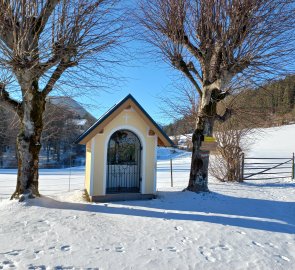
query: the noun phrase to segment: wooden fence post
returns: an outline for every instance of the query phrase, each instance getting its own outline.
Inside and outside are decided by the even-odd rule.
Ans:
[[[294,165],[295,167],[294,160],[294,153],[293,151],[292,158],[292,174],[291,179],[294,180],[294,173],[295,175],[294,168],[295,170]]]
[[[172,162],[172,158],[170,158],[170,164],[171,178],[171,187],[173,187],[173,171]]]
[[[242,159],[241,164],[240,181],[241,182],[242,182],[244,178],[244,153],[242,153],[241,158]]]
[[[70,164],[69,173],[69,178],[68,187],[68,191],[72,190],[71,189],[71,176],[72,162],[72,145],[70,145],[70,162],[69,166]]]

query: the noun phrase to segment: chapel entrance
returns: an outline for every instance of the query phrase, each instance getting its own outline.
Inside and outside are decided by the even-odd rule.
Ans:
[[[128,130],[117,130],[111,137],[108,144],[107,165],[107,182],[106,193],[123,193],[140,192],[141,172],[141,151],[142,147],[139,138],[134,133]]]

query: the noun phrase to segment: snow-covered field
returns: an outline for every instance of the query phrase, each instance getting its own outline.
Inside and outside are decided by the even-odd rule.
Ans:
[[[189,153],[173,153],[173,188],[171,188],[169,156],[165,150],[160,150],[158,165],[158,198],[154,200],[96,204],[82,202],[80,190],[83,186],[83,168],[67,170],[41,170],[40,189],[46,196],[23,203],[3,199],[0,203],[0,269],[290,269],[294,269],[295,261],[295,182],[290,179],[280,180],[250,181],[240,184],[220,183],[211,178],[209,182],[210,194],[198,194],[180,191],[187,185],[190,162]],[[274,129],[269,129],[261,140],[257,140],[252,151],[255,155],[290,155],[295,149],[295,142],[292,137],[295,132],[295,125]],[[0,197],[6,197],[13,191],[16,176],[14,171],[0,170]],[[69,174],[71,184],[69,188]]]

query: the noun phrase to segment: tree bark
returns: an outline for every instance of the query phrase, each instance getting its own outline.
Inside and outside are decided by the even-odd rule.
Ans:
[[[217,93],[218,89],[211,90],[209,86],[203,86],[203,93],[202,97],[200,101],[197,119],[196,128],[193,134],[192,139],[193,144],[191,165],[189,183],[186,189],[190,191],[197,192],[205,192],[209,191],[208,186],[208,175],[209,157],[210,151],[202,151],[200,148],[205,136],[212,136],[213,132],[214,121],[216,117],[216,107],[217,103],[212,97],[214,96],[214,92]]]
[[[39,154],[41,147],[41,134],[43,126],[43,121],[42,116],[45,109],[45,97],[37,90],[33,90],[29,89],[28,91],[24,91],[25,95],[22,103],[22,107],[19,113],[20,123],[20,130],[16,140],[18,164],[18,170],[16,190],[11,197],[11,199],[16,198],[22,200],[26,197],[32,198],[40,195],[39,191],[38,182],[39,175],[38,171],[39,163]]]

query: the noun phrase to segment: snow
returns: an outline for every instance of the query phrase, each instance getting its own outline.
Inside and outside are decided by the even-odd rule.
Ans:
[[[79,190],[83,189],[84,185],[84,167],[76,167],[68,169],[40,169],[39,184],[39,188],[41,193],[45,195],[49,195],[54,194],[65,191],[74,190]],[[12,194],[15,188],[17,173],[17,169],[0,169],[0,203],[2,198],[6,198]]]
[[[293,151],[295,153],[295,125],[288,125],[272,128],[267,128],[263,130],[263,132],[255,136],[255,140],[251,148],[249,155],[257,157],[264,157],[268,156],[273,157],[291,157]]]
[[[190,157],[188,153],[178,151],[171,153],[171,149],[160,149],[159,153],[158,170],[158,199],[143,201],[131,201],[112,203],[86,203],[82,198],[84,175],[83,167],[67,170],[41,170],[40,183],[40,191],[47,196],[21,203],[4,199],[0,203],[0,269],[218,269],[294,269],[295,257],[295,181],[284,179],[256,181],[247,181],[241,184],[233,183],[221,183],[210,178],[209,183],[210,193],[200,194],[182,191],[186,185],[189,173]],[[251,154],[272,155],[290,155],[295,146],[291,139],[295,129],[295,125],[274,129],[267,129],[264,137],[256,141]],[[0,196],[11,194],[15,183],[16,171],[10,170],[0,170]],[[173,155],[173,188],[171,187],[170,170],[170,154]],[[71,193],[68,185],[69,175],[71,175]],[[278,152],[272,152],[273,147]]]

